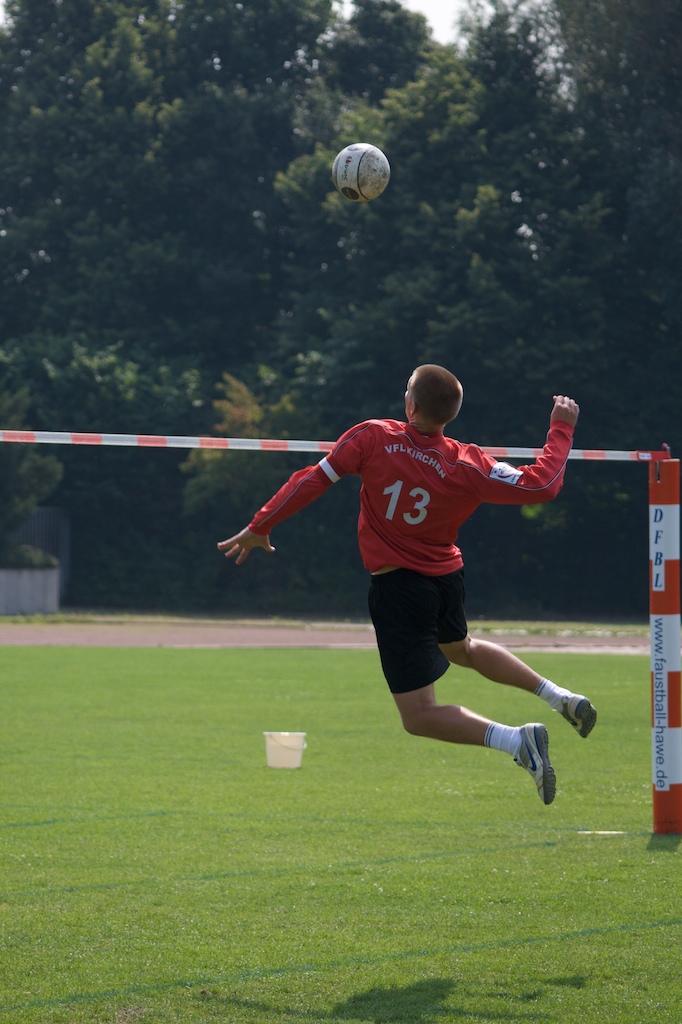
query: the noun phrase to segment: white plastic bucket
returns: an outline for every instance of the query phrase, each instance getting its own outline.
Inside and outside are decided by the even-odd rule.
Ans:
[[[267,766],[274,768],[300,768],[302,760],[302,752],[308,746],[305,740],[306,732],[264,732],[266,743]]]

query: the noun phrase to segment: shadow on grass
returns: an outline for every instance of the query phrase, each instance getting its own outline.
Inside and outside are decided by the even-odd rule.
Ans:
[[[547,989],[555,986],[582,989],[589,982],[585,975],[547,978],[535,988],[520,992],[486,989],[484,984],[476,985],[476,991],[461,992],[462,1006],[452,1005],[451,996],[459,984],[453,980],[442,978],[424,980],[402,987],[377,987],[355,994],[325,1011],[273,1005],[259,1000],[226,996],[202,989],[200,999],[222,1003],[225,1008],[240,1009],[245,1024],[272,1020],[335,1024],[346,1022],[357,1024],[437,1024],[444,1016],[451,1020],[501,1022],[509,1021],[549,1024],[553,1019],[539,1008],[533,1008],[531,1004],[546,995]],[[490,1000],[497,1000],[499,1009],[490,1009]],[[480,1006],[482,1001],[488,1004],[485,1010]]]
[[[682,840],[682,834],[660,834],[656,835],[652,835],[649,841],[647,848],[649,852],[670,853],[675,853],[678,849]]]
[[[272,1019],[324,1022],[331,1024],[344,1021],[383,1024],[435,1024],[441,1016],[452,1013],[452,1009],[444,1004],[456,986],[455,982],[445,979],[429,979],[404,987],[376,988],[354,995],[335,1005],[327,1012],[303,1011],[299,1008],[275,1006],[261,1001],[245,998],[225,997],[204,989],[200,995],[201,999],[222,1002],[226,1006],[238,1007],[244,1013],[256,1014],[245,1019],[256,1022],[260,1013],[268,1020]]]
[[[498,1011],[489,1009],[484,1012],[475,1009],[476,996],[470,991],[465,998],[471,1008],[444,1005],[457,985],[454,981],[443,979],[428,979],[403,988],[376,988],[354,996],[332,1008],[329,1015],[330,1020],[368,1022],[375,1024],[437,1024],[438,1018],[445,1016],[456,1020],[515,1021],[549,1021],[548,1015],[541,1011],[519,1010],[518,1004],[527,1004],[543,997],[547,988],[555,986],[582,989],[588,982],[583,974],[548,979],[537,988],[526,992],[486,991],[484,985],[479,986],[478,995],[486,1000],[499,999],[505,1008]]]
[[[332,1020],[347,1021],[371,1021],[380,1024],[426,1024],[451,1011],[443,1005],[455,987],[455,982],[445,979],[429,979],[401,988],[375,988],[352,996],[343,1002],[335,1005],[331,1010],[329,1016]]]

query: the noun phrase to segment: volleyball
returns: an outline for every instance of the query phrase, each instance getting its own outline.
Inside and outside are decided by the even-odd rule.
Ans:
[[[388,159],[380,149],[368,143],[355,143],[346,147],[337,154],[332,167],[332,179],[335,187],[345,198],[358,203],[374,199],[384,191],[389,181],[391,171]]]

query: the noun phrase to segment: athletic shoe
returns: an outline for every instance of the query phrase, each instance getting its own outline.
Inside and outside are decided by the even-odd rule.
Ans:
[[[526,769],[533,777],[541,800],[547,805],[554,800],[556,789],[556,780],[554,770],[549,760],[548,749],[548,735],[546,727],[539,723],[532,723],[521,726],[521,748],[515,760],[516,764]]]
[[[587,737],[592,730],[596,722],[597,716],[596,710],[587,698],[580,695],[573,695],[563,699],[563,705],[560,713],[573,727],[581,737]]]

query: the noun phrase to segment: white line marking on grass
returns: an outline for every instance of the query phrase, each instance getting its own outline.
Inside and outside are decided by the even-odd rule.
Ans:
[[[578,834],[583,835],[623,835],[628,833],[623,831],[603,830],[578,830]]]

